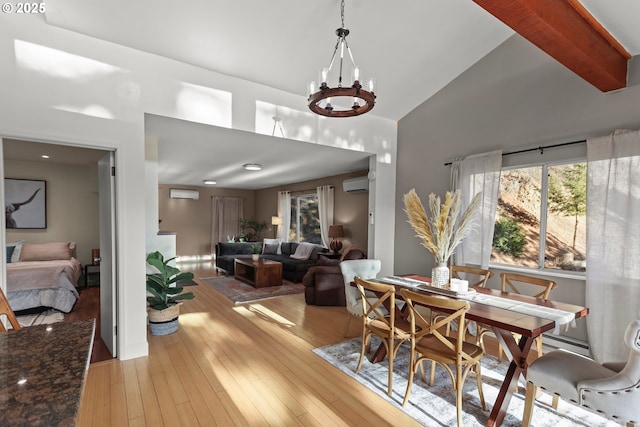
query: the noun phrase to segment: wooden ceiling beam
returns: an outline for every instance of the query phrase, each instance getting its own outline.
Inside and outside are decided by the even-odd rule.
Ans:
[[[582,5],[578,0],[472,0],[528,40],[603,92],[608,92],[626,87],[628,63],[631,56],[624,48]]]

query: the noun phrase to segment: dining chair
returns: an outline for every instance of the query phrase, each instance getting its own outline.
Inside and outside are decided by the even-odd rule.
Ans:
[[[10,324],[14,330],[19,330],[20,326],[18,321],[2,289],[0,289],[0,315],[6,315]],[[0,320],[0,332],[6,332],[6,329],[3,324]]]
[[[357,276],[363,279],[374,279],[381,270],[381,261],[374,259],[356,259],[354,260],[344,260],[339,265],[342,273],[344,284],[345,297],[347,312],[347,320],[343,336],[346,337],[348,333],[352,317],[361,317],[363,312],[362,309],[362,301],[358,289],[351,285]],[[378,299],[375,294],[370,293],[368,297],[374,301]]]
[[[551,292],[556,286],[556,282],[547,279],[512,273],[503,273],[500,274],[501,282],[501,291],[518,294],[524,294],[543,299],[548,300]],[[478,334],[478,341],[484,350],[484,336],[487,334],[493,334],[493,331],[487,327],[481,327]],[[542,336],[540,335],[533,341],[539,358],[542,354]],[[501,346],[498,346],[498,359],[502,360],[503,351]]]
[[[467,280],[469,283],[469,287],[480,287],[485,288],[487,281],[495,274],[490,270],[476,267],[457,265],[450,265],[450,277],[456,279]],[[465,321],[465,330],[473,333],[477,339],[479,338],[477,325],[474,329],[471,325],[476,325],[476,323],[472,321]]]
[[[624,343],[630,350],[626,364],[619,370],[608,364],[601,365],[592,359],[564,350],[554,350],[532,362],[528,367],[526,377],[527,381],[524,413],[522,426],[526,427],[530,425],[538,386],[553,395],[552,406],[557,409],[558,399],[562,398],[582,407],[600,414],[621,424],[625,423],[629,426],[640,424],[640,320],[634,320],[628,325],[624,334]]]
[[[395,286],[366,280],[356,276],[355,281],[361,297],[362,305],[362,338],[360,358],[355,373],[359,373],[366,352],[370,351],[370,340],[373,335],[378,336],[386,347],[388,362],[388,395],[392,396],[393,364],[399,346],[409,338],[409,322],[396,316],[396,310],[391,308],[396,306],[396,293]],[[374,300],[368,296],[369,291],[375,293],[378,297]]]
[[[425,360],[431,360],[431,371],[429,385],[432,386],[434,382],[436,364],[442,366],[450,376],[456,395],[457,425],[461,427],[462,391],[464,382],[469,372],[473,370],[476,376],[479,395],[483,409],[487,410],[483,392],[480,361],[484,354],[483,348],[474,343],[465,341],[465,333],[463,328],[458,328],[454,337],[442,332],[453,322],[464,324],[466,312],[471,308],[467,301],[422,294],[403,288],[401,292],[409,311],[411,352],[410,353],[410,367],[408,383],[404,398],[403,407],[408,401],[415,373]],[[440,313],[447,313],[445,317],[439,317],[435,320],[424,316],[417,310],[417,306],[424,306]]]

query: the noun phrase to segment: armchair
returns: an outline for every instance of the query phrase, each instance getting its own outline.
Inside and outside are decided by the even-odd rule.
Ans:
[[[533,362],[527,369],[527,382],[525,406],[522,426],[530,426],[537,386],[553,394],[553,406],[557,407],[559,396],[589,410],[594,411],[621,424],[631,425],[640,423],[640,320],[635,320],[628,325],[624,335],[625,344],[630,350],[628,361],[619,373],[607,365],[601,365],[591,359],[563,350],[556,350],[544,355]]]
[[[320,255],[319,261],[307,271],[302,281],[305,287],[305,302],[309,305],[332,306],[345,306],[346,302],[345,298],[343,277],[340,267],[340,263],[344,260],[362,259],[366,258],[366,253],[357,247],[351,246],[344,250],[340,259],[328,259]]]

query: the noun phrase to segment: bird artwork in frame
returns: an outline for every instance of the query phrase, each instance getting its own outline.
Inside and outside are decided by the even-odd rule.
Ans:
[[[46,181],[42,180],[35,180],[6,178],[4,181],[5,193],[5,217],[7,229],[46,229]]]

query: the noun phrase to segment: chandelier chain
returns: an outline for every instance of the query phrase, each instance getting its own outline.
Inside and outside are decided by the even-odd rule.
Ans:
[[[341,0],[341,19],[342,27],[343,29],[345,25],[344,22],[344,10],[345,4],[344,0]]]

